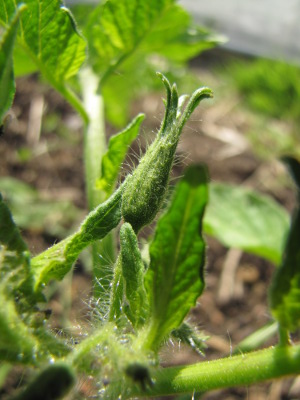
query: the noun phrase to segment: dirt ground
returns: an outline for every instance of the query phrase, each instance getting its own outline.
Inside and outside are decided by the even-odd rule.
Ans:
[[[55,201],[68,200],[82,211],[86,209],[82,148],[82,124],[80,119],[68,104],[54,91],[38,81],[36,75],[17,80],[17,91],[13,108],[13,119],[0,139],[0,177],[9,176],[17,178],[33,186],[46,198]],[[210,336],[206,353],[206,359],[212,359],[230,354],[241,340],[270,321],[267,293],[274,266],[263,260],[235,249],[229,250],[211,238],[207,238],[208,246],[206,272],[206,289],[197,306],[191,313],[190,320],[202,331]],[[280,184],[284,175],[283,166],[274,160],[265,161],[258,158],[244,134],[247,129],[247,120],[234,100],[223,103],[216,101],[199,108],[186,128],[178,150],[178,155],[174,173],[175,177],[180,175],[185,165],[200,162],[208,165],[212,181],[222,181],[251,186],[271,195],[290,210],[293,205],[292,191]],[[235,400],[239,399],[258,400],[300,399],[300,381],[292,378],[254,386],[224,390],[205,394],[203,400]],[[74,332],[80,331],[81,318],[86,312],[86,302],[91,289],[90,274],[79,264],[73,276],[71,317]],[[148,115],[143,128],[143,135],[135,150],[146,141],[147,133],[157,130],[163,109],[160,95],[152,94],[134,104],[132,108],[132,115],[143,111]],[[169,344],[161,353],[165,364],[193,363],[204,358],[189,350]],[[39,230],[21,229],[32,253],[37,254],[55,242],[57,238]],[[54,294],[50,303],[55,315],[59,315],[63,307],[58,296]],[[87,396],[85,385],[81,384],[80,390]],[[276,342],[274,338],[264,345],[270,345]],[[112,128],[108,126],[108,132],[114,132]]]

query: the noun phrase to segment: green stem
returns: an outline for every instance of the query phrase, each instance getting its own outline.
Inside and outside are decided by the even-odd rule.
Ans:
[[[90,210],[92,210],[106,199],[106,195],[103,191],[97,190],[95,186],[96,182],[101,176],[101,164],[102,158],[107,149],[105,130],[105,126],[104,105],[103,98],[97,91],[99,84],[99,78],[94,74],[90,68],[81,69],[80,76],[80,80],[82,89],[84,105],[88,115],[89,122],[86,127],[84,141],[84,154],[88,204]],[[94,295],[98,298],[106,295],[109,291],[109,283],[107,279],[107,267],[111,267],[115,259],[115,240],[112,232],[100,242],[95,243],[92,247],[93,263],[93,273],[95,281]]]
[[[287,346],[291,344],[290,336],[288,331],[285,327],[284,329],[279,323],[278,327],[279,341],[279,345],[282,346]]]
[[[89,68],[85,68],[80,71],[80,81],[82,89],[84,106],[88,115],[89,122],[86,127],[84,141],[84,151],[85,169],[87,190],[88,204],[90,210],[96,207],[99,203],[103,202],[105,197],[103,193],[95,188],[96,180],[101,176],[101,161],[103,156],[106,151],[106,142],[104,116],[104,106],[102,96],[96,92],[99,82],[99,80]]]
[[[300,373],[300,345],[292,347],[274,347],[249,353],[212,361],[203,362],[188,366],[167,368],[156,371],[152,374],[152,378],[154,385],[142,393],[137,391],[137,388],[131,390],[127,398],[133,397],[160,396],[198,392],[201,392],[230,387],[250,385],[267,380]]]

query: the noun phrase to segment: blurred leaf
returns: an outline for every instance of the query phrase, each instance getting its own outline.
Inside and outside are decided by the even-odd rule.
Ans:
[[[201,294],[204,288],[204,274],[205,246],[202,236],[202,220],[204,209],[208,199],[207,172],[202,166],[188,168],[184,177],[177,186],[168,211],[159,219],[153,241],[150,246],[150,255],[151,259],[150,266],[146,274],[145,283],[152,309],[151,315],[149,340],[158,348],[162,340],[173,330],[179,327],[192,306],[194,306],[197,299]]]
[[[8,177],[0,178],[0,189],[4,196],[11,210],[15,220],[18,226],[23,228],[42,231],[54,236],[63,237],[68,233],[74,222],[77,222],[82,213],[72,204],[68,201],[58,201],[42,199],[38,192],[30,186],[16,179]]]
[[[128,148],[132,142],[137,136],[139,132],[140,126],[144,118],[144,114],[139,114],[123,131],[111,137],[108,144],[108,149],[106,153],[102,159],[102,165],[101,169],[102,173],[101,177],[96,183],[97,189],[104,190],[108,195],[111,194],[115,186],[119,171],[122,163],[127,152]]]
[[[280,327],[290,331],[294,331],[300,327],[300,245],[300,186],[300,164],[296,159],[286,158],[286,161],[291,171],[297,186],[298,194],[298,203],[293,217],[282,260],[280,267],[276,271],[270,289],[270,299],[272,314],[280,324]]]
[[[47,366],[44,370],[36,375],[33,381],[28,384],[24,391],[23,391],[14,398],[14,400],[37,400],[42,399],[55,400],[62,399],[71,389],[75,382],[75,377],[73,372],[70,367],[66,364],[62,363],[55,363],[55,364]]]
[[[220,42],[222,38],[212,34],[207,30],[191,23],[191,18],[188,12],[178,5],[174,5],[168,9],[166,13],[163,13],[153,28],[147,36],[147,39],[142,42],[139,49],[140,52],[151,54],[158,54],[165,57],[172,62],[182,63],[201,53],[201,52],[214,46]]]
[[[65,80],[66,80],[77,73],[85,58],[85,49],[86,45],[84,39],[78,34],[75,22],[69,10],[62,6],[62,2],[59,0],[47,1],[49,0],[39,0],[35,1],[27,0],[18,1],[10,0],[0,0],[0,21],[2,21],[5,25],[15,12],[18,4],[25,4],[26,6],[20,17],[20,33],[18,36],[18,44],[30,57],[49,82],[58,90],[65,95],[66,93]],[[24,73],[28,73],[28,64],[25,63]],[[19,67],[18,73],[21,72]]]
[[[4,306],[0,308],[0,360],[3,360],[14,363],[36,365],[38,360],[48,361],[51,355],[66,354],[67,348],[58,339],[45,332],[43,322],[39,328],[30,326],[31,319],[26,316],[29,308],[30,314],[34,314],[33,308],[37,300],[32,292],[33,284],[31,275],[29,253],[25,244],[7,206],[0,197],[0,303]],[[48,344],[51,340],[51,346]]]
[[[0,368],[0,389],[2,388],[5,383],[6,379],[6,378],[11,370],[13,366],[8,363],[2,363],[1,361]]]
[[[4,21],[9,25],[3,29],[5,31],[0,32],[1,36],[0,37],[0,125],[2,124],[4,115],[8,111],[12,104],[15,92],[15,86],[13,70],[13,50],[15,42],[17,32],[19,24],[19,18],[22,11],[24,11],[24,7],[19,7],[16,11],[11,17],[11,21]]]
[[[243,95],[249,106],[258,111],[266,115],[274,117],[278,119],[293,119],[299,123],[300,117],[300,113],[298,105],[300,101],[300,70],[299,66],[289,64],[281,61],[263,59],[259,59],[252,62],[232,63],[229,67],[230,74],[235,84]]]
[[[210,200],[204,220],[204,231],[208,234],[218,239],[224,246],[239,248],[248,252],[256,254],[269,260],[276,264],[279,264],[284,244],[289,225],[289,216],[285,209],[268,197],[248,189],[219,183],[212,183],[210,186]]]
[[[3,282],[0,285],[0,303],[3,305],[0,310],[0,359],[13,363],[28,364],[34,365],[36,361],[36,352],[38,345],[36,338],[32,334],[29,328],[22,321],[16,309],[14,301],[10,296],[6,296],[4,292],[5,290]]]

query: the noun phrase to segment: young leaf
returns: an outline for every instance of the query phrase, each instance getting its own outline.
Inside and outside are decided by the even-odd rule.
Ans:
[[[121,201],[122,187],[120,187],[107,201],[101,204],[88,215],[77,232],[58,243],[39,255],[32,259],[32,272],[35,283],[34,288],[35,292],[41,290],[46,283],[51,279],[61,280],[69,271],[83,249],[96,241],[100,240],[108,234],[111,230],[117,226],[121,218]]]
[[[285,158],[297,186],[298,196],[298,203],[293,217],[282,260],[280,267],[276,271],[270,289],[270,300],[272,313],[282,328],[288,331],[294,331],[299,328],[300,324],[300,249],[299,245],[300,239],[300,164],[297,160],[290,158]]]
[[[26,52],[31,58],[48,81],[71,102],[73,101],[73,106],[77,102],[80,108],[78,101],[65,85],[66,80],[77,73],[85,58],[85,49],[86,45],[84,40],[78,33],[75,22],[69,10],[63,6],[61,0],[35,0],[37,1],[25,0],[16,2],[15,0],[0,0],[0,22],[7,24],[10,19],[17,9],[18,4],[25,4],[26,7],[20,17],[20,34],[18,37],[18,43]]]
[[[15,92],[15,86],[13,70],[13,50],[18,27],[19,23],[19,18],[22,11],[24,11],[24,7],[20,7],[12,17],[11,21],[5,21],[10,24],[2,33],[0,39],[0,125],[2,124],[4,115],[8,110],[11,106]]]
[[[288,230],[289,222],[289,216],[285,209],[268,197],[248,189],[219,183],[212,183],[210,189],[210,200],[204,220],[204,231],[208,234],[215,237],[219,240],[226,246],[239,248],[266,258],[276,264],[280,261],[285,238]]]
[[[150,255],[151,259],[150,266],[146,274],[145,286],[148,292],[151,310],[150,325],[147,341],[150,348],[157,348],[165,337],[173,330],[179,327],[190,309],[194,305],[204,289],[204,276],[205,246],[202,236],[202,220],[206,203],[208,199],[207,176],[206,168],[200,166],[189,168],[181,182],[177,185],[172,202],[167,212],[162,216],[158,222],[153,242],[150,247]]]
[[[139,114],[123,131],[111,137],[108,144],[108,150],[102,159],[102,168],[101,166],[102,175],[100,179],[96,182],[96,186],[98,189],[106,191],[108,195],[112,193],[115,185],[121,164],[123,161],[129,146],[132,142],[137,136],[139,132],[140,126],[144,118],[144,114]]]

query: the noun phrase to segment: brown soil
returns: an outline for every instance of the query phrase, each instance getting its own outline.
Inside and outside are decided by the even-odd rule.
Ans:
[[[11,176],[28,183],[39,190],[43,195],[56,201],[63,198],[68,200],[81,209],[86,207],[82,149],[82,125],[80,119],[68,104],[56,93],[45,85],[39,83],[35,76],[17,80],[17,92],[13,108],[13,119],[8,128],[0,138],[0,176]],[[199,304],[191,313],[190,320],[210,337],[206,354],[207,360],[230,354],[237,343],[260,327],[270,321],[267,296],[268,289],[274,266],[257,257],[234,250],[227,250],[215,240],[208,238],[208,248],[206,272],[206,291],[199,300]],[[284,175],[283,169],[278,162],[272,161],[265,162],[256,157],[243,133],[247,128],[247,121],[234,102],[219,103],[201,106],[186,129],[178,150],[178,161],[175,167],[174,176],[181,175],[184,165],[191,163],[206,163],[209,167],[211,179],[248,185],[270,194],[291,210],[293,203],[293,197],[289,189],[283,189],[279,183]],[[253,400],[268,399],[272,400],[300,398],[300,391],[296,379],[286,379],[255,386],[218,391],[204,395],[203,399],[209,400],[218,399],[231,400],[244,399]],[[73,276],[71,317],[74,335],[79,334],[87,312],[86,304],[91,288],[90,274],[83,268],[78,267]],[[157,116],[161,116],[163,110],[160,96],[152,94],[133,106],[132,115],[142,111],[148,115],[143,129],[144,134],[135,149],[142,145],[148,132],[155,131],[158,126]],[[54,243],[57,238],[39,231],[23,229],[24,236],[32,253],[36,254]],[[185,348],[180,350],[175,346],[168,345],[167,351],[163,351],[164,362],[175,364],[195,362],[204,358]],[[59,325],[59,319],[63,306],[57,295],[52,298],[51,305],[54,312],[55,325]],[[232,283],[227,287],[223,279],[228,279]],[[273,338],[266,345],[272,344],[277,338]],[[228,267],[227,275],[221,272]],[[236,268],[228,268],[233,262]],[[23,158],[29,151],[31,156]]]

